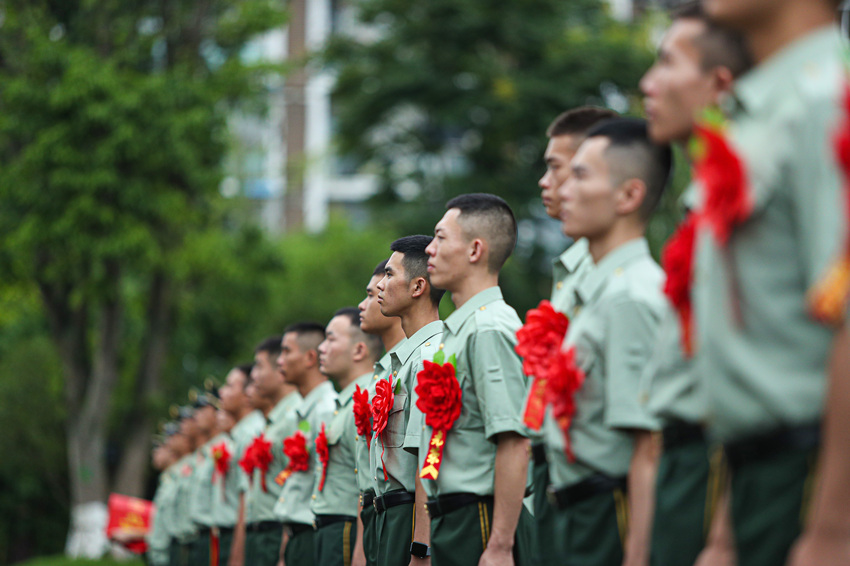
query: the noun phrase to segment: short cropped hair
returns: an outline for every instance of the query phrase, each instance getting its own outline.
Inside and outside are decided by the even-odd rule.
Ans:
[[[446,205],[447,209],[457,208],[460,212],[458,219],[467,238],[471,240],[477,237],[482,237],[489,243],[489,253],[488,268],[491,273],[498,273],[515,248],[517,237],[517,224],[513,213],[509,205],[501,198],[495,195],[484,193],[471,193],[452,198]]]
[[[373,272],[372,277],[378,276],[383,277],[385,270],[386,265],[389,260],[385,259],[378,263]]]
[[[370,359],[374,363],[379,359],[383,352],[383,344],[379,335],[375,334],[369,334],[363,331],[360,326],[360,312],[358,308],[354,307],[345,307],[338,309],[334,314],[332,318],[343,317],[349,320],[351,337],[354,342],[364,342],[369,350]]]
[[[427,265],[429,257],[425,251],[427,247],[433,239],[433,237],[424,235],[413,235],[400,238],[391,243],[390,248],[393,252],[403,254],[402,265],[404,267],[406,279],[408,282],[415,278],[422,277],[428,282],[430,290],[429,294],[431,302],[436,306],[440,303],[445,291],[432,286],[430,280],[430,276],[427,270]]]
[[[735,79],[750,69],[753,63],[743,35],[733,30],[718,25],[706,14],[701,0],[689,0],[672,9],[669,15],[673,21],[682,20],[693,20],[703,23],[706,30],[694,39],[694,43],[700,54],[701,69],[706,72],[718,67],[726,67],[731,73]]]
[[[265,352],[272,361],[276,360],[281,352],[281,346],[282,336],[276,335],[265,339],[255,348],[254,353]]]
[[[646,185],[646,194],[640,208],[640,215],[643,220],[648,220],[658,205],[671,175],[672,163],[672,154],[669,144],[654,144],[648,136],[647,122],[643,119],[629,118],[616,118],[601,123],[588,131],[587,138],[604,137],[610,141],[604,156],[611,172],[612,182],[618,184],[634,178],[641,180]]]
[[[236,366],[235,365],[235,369],[240,372],[245,376],[245,380],[243,380],[243,390],[248,383],[250,379],[251,371],[253,367],[253,364],[241,364]],[[280,341],[278,346],[280,349]]]
[[[297,343],[302,351],[306,352],[312,350],[318,354],[318,347],[325,338],[325,327],[318,323],[310,321],[305,321],[292,324],[286,327],[283,335],[291,333],[295,334]]]
[[[557,116],[549,126],[546,132],[548,138],[566,135],[576,136],[582,139],[589,129],[598,123],[604,120],[613,118],[619,116],[614,110],[592,106],[582,106],[564,112]]]

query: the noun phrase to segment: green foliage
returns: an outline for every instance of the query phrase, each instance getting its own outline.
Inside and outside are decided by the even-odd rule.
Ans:
[[[77,559],[72,559],[62,556],[56,556],[54,557],[40,558],[21,563],[20,566],[143,566],[142,560],[134,560],[128,561],[108,559],[93,560]]]

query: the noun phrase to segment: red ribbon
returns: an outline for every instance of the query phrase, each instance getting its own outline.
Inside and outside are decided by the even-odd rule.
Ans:
[[[329,459],[329,453],[328,442],[325,430],[325,423],[322,423],[321,430],[315,441],[316,450],[320,461],[322,465],[322,473],[318,490],[323,491],[326,478]]]

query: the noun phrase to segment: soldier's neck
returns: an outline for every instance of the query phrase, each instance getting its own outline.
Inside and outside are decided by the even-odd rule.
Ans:
[[[421,298],[420,302],[415,303],[408,312],[401,315],[401,323],[405,336],[409,338],[426,325],[439,319],[439,311],[431,302],[430,297],[426,296]]]
[[[400,323],[394,323],[386,331],[381,334],[381,339],[384,349],[388,352],[392,350],[401,340],[405,338],[405,334]]]

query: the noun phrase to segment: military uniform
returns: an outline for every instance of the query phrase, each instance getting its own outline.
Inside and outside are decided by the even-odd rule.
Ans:
[[[357,435],[355,451],[357,482],[360,493],[361,510],[360,516],[363,527],[362,542],[367,566],[377,566],[378,545],[377,537],[376,513],[373,504],[375,493],[375,485],[374,476],[370,470],[370,449],[366,437]],[[402,339],[375,364],[371,381],[366,389],[370,402],[374,397],[378,380],[385,378],[391,370],[391,352],[397,350],[407,339]]]
[[[245,565],[275,565],[279,559],[281,542],[283,531],[282,526],[274,513],[274,508],[282,487],[275,480],[277,474],[283,470],[286,464],[286,460],[283,454],[283,438],[296,429],[286,424],[286,416],[293,413],[302,400],[298,392],[292,392],[282,399],[278,403],[268,414],[262,433],[271,445],[272,460],[264,477],[261,469],[254,469],[252,479],[243,474],[242,490],[245,494],[245,516],[246,528]]]
[[[177,468],[173,465],[160,473],[158,486],[153,499],[154,509],[151,530],[147,538],[148,548],[147,558],[151,566],[170,566],[170,550],[171,536],[167,524],[169,511],[175,505]]]
[[[256,436],[262,432],[265,426],[265,417],[258,409],[249,413],[233,426],[230,432],[232,449],[230,465],[226,478],[223,478],[225,496],[220,500],[216,499],[213,509],[214,521],[219,528],[220,538],[220,556],[229,558],[234,534],[234,530],[238,520],[239,501],[242,494],[246,476],[239,463],[243,458],[248,447]],[[221,478],[215,482],[220,485]]]
[[[555,537],[552,530],[552,509],[547,500],[547,490],[549,483],[548,462],[546,456],[543,430],[537,431],[529,429],[528,433],[531,440],[533,461],[532,475],[533,479],[533,504],[536,539],[535,563],[542,565],[559,561],[562,557],[556,555],[553,544]],[[592,259],[589,254],[587,240],[582,238],[574,242],[569,248],[553,261],[553,281],[550,302],[555,310],[566,313],[571,311],[575,296],[574,289],[577,282],[586,269],[592,266]]]
[[[837,120],[843,73],[841,40],[836,28],[826,27],[794,42],[737,80],[731,106],[731,142],[744,164],[753,212],[734,230],[726,246],[719,245],[711,233],[704,231],[698,239],[693,297],[695,308],[698,375],[703,381],[708,398],[710,433],[725,445],[732,476],[732,514],[739,564],[782,564],[803,523],[819,437],[818,427],[823,409],[827,361],[834,333],[808,315],[805,295],[837,255],[844,235],[844,197],[833,157],[832,136]]]
[[[353,411],[353,395],[358,385],[362,390],[373,380],[371,372],[359,377],[346,386],[337,396],[333,413],[325,422],[328,445],[328,460],[324,486],[319,491],[319,482],[315,483],[312,505],[316,529],[314,533],[315,562],[317,566],[349,565],[355,543],[359,493],[356,480],[355,446],[358,441]]]
[[[175,503],[174,507],[172,529],[171,562],[173,566],[191,566],[192,548],[198,534],[197,527],[191,519],[190,512],[192,480],[197,459],[197,452],[192,452],[179,460],[177,466]]]
[[[632,436],[623,429],[653,430],[658,426],[638,401],[640,375],[652,351],[659,319],[666,302],[660,291],[663,277],[661,269],[652,259],[646,241],[642,238],[625,243],[610,252],[585,274],[575,288],[576,301],[565,341],[565,347],[575,347],[575,364],[585,372],[585,381],[575,395],[576,412],[569,431],[575,462],[569,462],[565,454],[563,433],[550,414],[545,421],[547,456],[549,460],[552,500],[557,510],[554,517],[557,555],[573,564],[585,566],[621,564],[628,517],[625,489],[633,448]]]
[[[496,434],[512,432],[525,436],[527,432],[522,420],[522,404],[527,392],[527,381],[522,372],[521,362],[514,350],[516,342],[515,333],[522,325],[515,311],[503,301],[500,287],[492,287],[473,296],[445,320],[442,347],[447,360],[453,354],[457,359],[456,374],[461,390],[462,411],[460,415],[446,436],[442,463],[437,480],[422,479],[422,485],[428,497],[428,510],[431,521],[431,539],[432,561],[436,566],[476,564],[487,545],[492,518],[495,471]],[[519,564],[528,563],[530,515],[524,505],[517,528],[514,554]],[[419,455],[427,454],[432,431],[424,422],[423,414],[417,411],[417,418],[411,418],[409,429],[411,438],[419,437]]]
[[[441,342],[442,322],[437,320],[425,325],[391,353],[392,376],[391,381],[394,392],[394,402],[388,416],[386,428],[381,436],[374,435],[370,451],[370,467],[376,487],[376,502],[375,500],[378,549],[378,564],[402,564],[409,561],[414,522],[415,480],[418,469],[417,454],[402,449],[413,406],[417,372],[422,369],[422,359],[431,360]]]
[[[317,474],[321,474],[321,465],[315,452],[315,440],[321,429],[321,424],[327,420],[336,408],[336,395],[332,383],[326,381],[316,387],[305,396],[295,410],[286,416],[290,422],[285,425],[291,430],[300,430],[306,435],[307,447],[310,454],[308,471],[294,473],[285,481],[273,510],[275,518],[283,524],[289,538],[285,550],[284,559],[286,566],[297,566],[313,564],[314,558],[313,531],[314,515],[310,508],[315,483],[318,479]]]
[[[223,441],[225,435],[221,434],[208,441],[196,451],[196,460],[189,492],[189,517],[199,531],[191,553],[191,564],[210,564],[212,556],[217,555],[217,549],[212,549],[213,541],[211,530],[214,525],[212,521],[213,489],[212,483],[214,467],[214,463],[211,450],[213,445]]]

